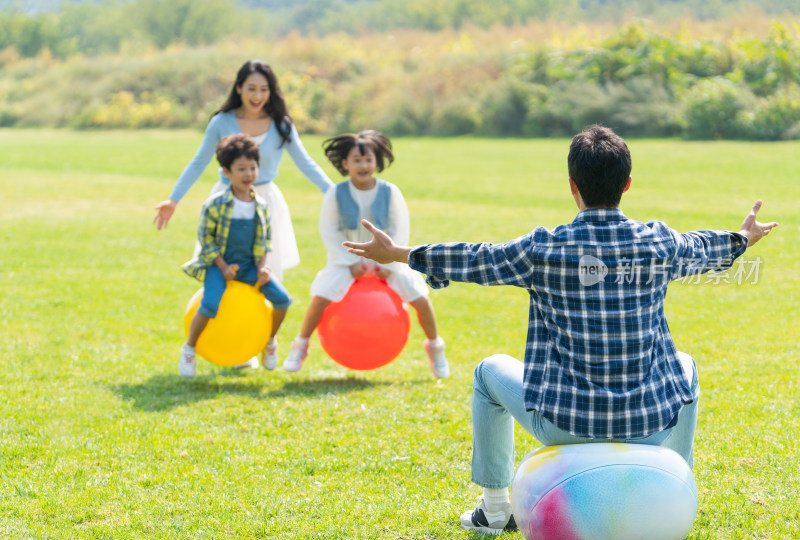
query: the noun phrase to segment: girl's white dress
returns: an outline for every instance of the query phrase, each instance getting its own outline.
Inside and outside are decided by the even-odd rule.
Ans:
[[[408,302],[429,294],[427,286],[422,275],[410,268],[407,264],[398,262],[382,265],[348,252],[342,244],[345,240],[357,242],[368,242],[373,236],[359,224],[355,231],[343,230],[340,225],[336,189],[332,188],[327,191],[323,199],[319,223],[319,231],[327,251],[327,264],[316,276],[311,286],[311,295],[320,297],[336,302],[341,301],[354,281],[350,269],[351,265],[360,262],[370,271],[379,265],[390,270],[387,283],[400,297],[403,301]],[[409,245],[410,221],[408,209],[400,190],[394,185],[387,182],[391,189],[389,212],[389,225],[385,231],[398,245]],[[371,207],[378,193],[378,187],[368,190],[359,190],[348,180],[348,187],[359,208],[359,220],[366,219],[373,222]]]

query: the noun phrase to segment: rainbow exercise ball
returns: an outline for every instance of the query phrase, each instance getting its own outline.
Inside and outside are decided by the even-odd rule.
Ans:
[[[517,468],[510,493],[513,514],[520,531],[527,540],[683,540],[691,530],[697,511],[698,502],[696,485],[691,470],[679,454],[668,448],[638,444],[588,443],[541,448],[527,455]]]
[[[336,362],[345,367],[356,370],[371,370],[386,365],[399,355],[408,339],[410,327],[408,309],[397,294],[383,281],[372,275],[367,275],[355,280],[342,301],[329,304],[324,311],[318,327],[319,340],[326,353]]]
[[[198,340],[196,347],[197,354],[210,362],[223,366],[233,366],[244,362],[263,351],[269,339],[272,321],[272,308],[256,286],[252,286],[235,280],[230,280],[222,297],[217,316],[211,319]],[[203,291],[202,287],[192,297],[188,303],[184,317],[184,329],[187,337],[191,321],[201,302]]]

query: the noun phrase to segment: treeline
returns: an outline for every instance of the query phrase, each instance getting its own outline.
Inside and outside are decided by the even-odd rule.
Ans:
[[[11,49],[22,58],[34,57],[43,53],[61,59],[76,55],[93,55],[122,52],[147,46],[154,46],[161,49],[176,43],[195,45],[217,43],[240,29],[237,19],[249,20],[245,11],[238,10],[232,0],[141,0],[130,2],[105,1],[63,2],[60,9],[28,13],[20,8],[0,10],[0,49]]]
[[[293,30],[321,35],[336,32],[356,33],[408,29],[432,31],[462,28],[465,24],[487,29],[495,25],[507,26],[527,23],[532,20],[550,20],[567,21],[575,24],[585,22],[620,22],[634,18],[647,18],[663,22],[677,19],[716,20],[726,19],[743,12],[754,11],[774,16],[800,13],[800,4],[795,0],[518,0],[299,0],[292,2],[281,0],[240,0],[239,5],[260,6],[271,11],[274,23],[273,28],[279,33]]]
[[[771,140],[800,138],[800,40],[796,19],[771,23],[768,31],[749,36],[739,32],[704,38],[689,25],[671,32],[639,22],[609,32],[546,22],[519,27],[468,28],[435,32],[401,31],[352,36],[340,34],[324,37],[291,34],[281,40],[243,39],[204,46],[170,46],[163,50],[152,45],[97,57],[74,55],[62,60],[45,53],[25,59],[8,48],[0,53],[0,126],[56,126],[86,129],[204,126],[226,94],[238,66],[249,57],[270,61],[279,77],[293,117],[301,131],[328,134],[374,127],[393,135],[569,136],[592,122],[606,124],[626,136]]]
[[[533,136],[568,135],[597,120],[632,136],[681,136],[692,139],[726,139],[771,140],[800,138],[800,40],[781,23],[775,23],[767,37],[732,40],[707,39],[699,40],[650,32],[640,25],[629,25],[597,46],[566,51],[537,46],[518,55],[497,89],[494,98],[487,102],[488,113],[477,130],[487,133]]]
[[[232,38],[279,39],[293,32],[321,36],[337,33],[361,35],[403,29],[434,31],[472,27],[488,29],[494,26],[524,25],[532,21],[564,21],[572,24],[606,22],[618,24],[633,18],[646,18],[662,22],[687,19],[698,20],[723,20],[746,13],[763,14],[774,17],[800,14],[800,3],[796,0],[494,0],[316,0],[172,0],[165,2],[158,0],[68,0],[28,1],[0,0],[0,30],[0,50],[12,47],[21,58],[29,58],[44,53],[63,59],[76,54],[89,55],[123,52],[153,46],[162,49],[174,44],[203,45],[218,43]]]

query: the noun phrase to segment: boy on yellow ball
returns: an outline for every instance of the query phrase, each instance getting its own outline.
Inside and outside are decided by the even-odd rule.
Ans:
[[[273,370],[277,363],[277,346],[276,335],[293,300],[285,287],[272,275],[266,261],[270,246],[271,232],[267,205],[252,189],[257,178],[260,154],[258,144],[247,135],[237,134],[223,138],[217,146],[216,155],[226,177],[230,179],[230,188],[212,196],[204,203],[198,225],[198,237],[201,249],[197,257],[181,266],[188,275],[203,281],[204,289],[201,304],[192,319],[187,340],[180,352],[179,372],[182,377],[191,378],[196,374],[195,349],[197,341],[210,320],[216,316],[228,280],[236,280],[252,285],[258,284],[261,292],[273,305],[270,339],[262,355],[261,364],[266,369]]]

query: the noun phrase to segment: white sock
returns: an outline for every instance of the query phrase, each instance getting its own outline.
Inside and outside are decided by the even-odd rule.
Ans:
[[[438,351],[446,345],[442,337],[437,335],[438,336],[434,339],[429,341],[430,347]]]
[[[294,342],[299,345],[303,347],[307,347],[309,343],[309,338],[304,338],[298,335],[298,336],[294,338]]]
[[[268,342],[267,347],[274,347],[276,344],[276,337],[274,336],[270,338]]]
[[[185,351],[194,353],[196,348],[185,343],[182,348],[183,348]]]
[[[483,496],[484,506],[486,510],[487,518],[490,522],[502,519],[506,517],[506,504],[510,504],[509,492],[507,488],[494,489],[490,488],[483,488]]]

